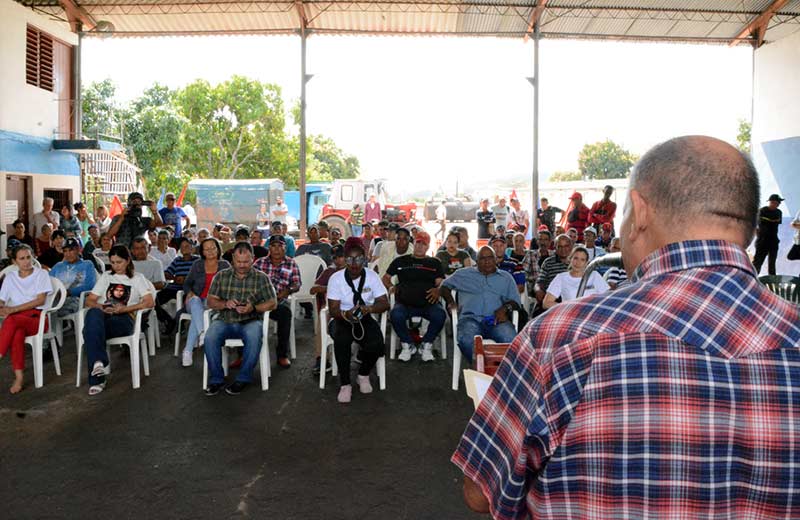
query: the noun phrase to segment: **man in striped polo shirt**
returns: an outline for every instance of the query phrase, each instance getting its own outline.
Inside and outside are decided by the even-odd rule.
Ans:
[[[156,300],[156,311],[159,321],[166,324],[167,328],[167,334],[171,334],[174,330],[175,322],[174,318],[164,309],[161,306],[176,298],[178,291],[183,290],[183,284],[191,269],[193,263],[200,258],[199,255],[194,254],[194,248],[190,240],[181,236],[178,240],[179,250],[179,255],[174,258],[164,272],[165,278],[170,282],[165,288],[158,292]],[[183,302],[178,302],[177,307],[178,311],[183,306]]]
[[[555,276],[568,270],[569,266],[569,262],[568,258],[571,253],[574,243],[572,239],[565,233],[556,237],[556,242],[555,254],[547,257],[541,265],[534,290],[537,301],[540,308],[546,294],[547,289]]]
[[[489,388],[471,420],[452,459],[465,474],[464,495],[470,508],[491,513],[494,519],[549,518],[800,518],[800,501],[796,498],[800,472],[800,309],[762,286],[745,250],[754,234],[759,197],[758,175],[749,159],[729,144],[709,137],[687,136],[661,143],[643,156],[632,172],[620,233],[625,266],[632,272],[631,282],[615,291],[562,303],[530,323],[512,343]]]

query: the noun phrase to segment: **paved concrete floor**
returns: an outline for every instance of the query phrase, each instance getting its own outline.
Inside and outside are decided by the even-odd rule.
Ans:
[[[61,355],[63,375],[56,377],[52,362],[45,364],[45,387],[34,390],[29,359],[24,393],[12,397],[6,390],[12,379],[7,359],[0,362],[0,500],[4,518],[228,518],[251,517],[275,519],[468,519],[481,517],[468,512],[461,499],[461,473],[448,461],[473,407],[463,391],[450,390],[451,359],[423,365],[417,357],[409,363],[387,362],[387,391],[376,390],[371,396],[355,392],[351,405],[336,403],[338,384],[334,377],[322,391],[311,375],[312,348],[311,321],[297,320],[298,358],[289,370],[274,369],[268,392],[253,384],[243,395],[206,397],[201,391],[202,357],[196,351],[194,367],[184,369],[172,354],[172,342],[165,337],[140,390],[131,389],[129,361],[116,352],[111,356],[114,369],[105,392],[89,399],[84,375],[83,387],[75,388],[75,343],[70,337]]]

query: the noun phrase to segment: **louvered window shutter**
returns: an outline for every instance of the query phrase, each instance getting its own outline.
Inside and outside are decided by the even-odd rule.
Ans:
[[[39,30],[35,27],[28,25],[26,35],[26,83],[52,92],[54,90],[53,67],[53,40],[52,36]]]

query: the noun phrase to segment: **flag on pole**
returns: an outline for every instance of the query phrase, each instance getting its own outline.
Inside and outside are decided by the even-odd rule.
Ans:
[[[176,206],[181,206],[183,205],[183,201],[185,196],[188,185],[188,183],[183,185],[184,186],[176,202]]]
[[[157,210],[163,209],[164,205],[164,201],[166,192],[166,188],[162,187],[160,196],[157,202]]]
[[[117,215],[122,214],[123,210],[122,204],[117,195],[114,196],[110,205],[109,212],[109,218],[113,218]]]

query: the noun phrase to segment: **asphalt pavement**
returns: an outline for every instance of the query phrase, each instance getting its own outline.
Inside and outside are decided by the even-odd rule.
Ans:
[[[162,337],[162,347],[150,361],[151,374],[136,391],[131,386],[129,360],[114,350],[108,388],[98,396],[88,397],[85,366],[81,388],[75,388],[76,353],[71,332],[61,353],[62,376],[56,376],[52,361],[44,364],[45,387],[34,389],[29,350],[24,391],[15,397],[6,392],[13,378],[8,359],[0,360],[0,462],[2,518],[68,519],[75,518],[156,518],[379,519],[461,519],[482,518],[466,510],[461,497],[461,473],[449,460],[473,408],[464,392],[450,390],[451,359],[422,364],[417,355],[409,364],[387,359],[387,390],[380,391],[373,373],[374,394],[362,395],[355,388],[352,404],[337,404],[338,381],[330,377],[323,391],[311,373],[313,353],[311,320],[297,319],[297,358],[288,371],[275,366],[274,334],[270,337],[273,376],[266,392],[256,382],[239,396],[205,396],[202,390],[202,355],[196,350],[194,366],[184,369],[173,355],[172,338]]]

